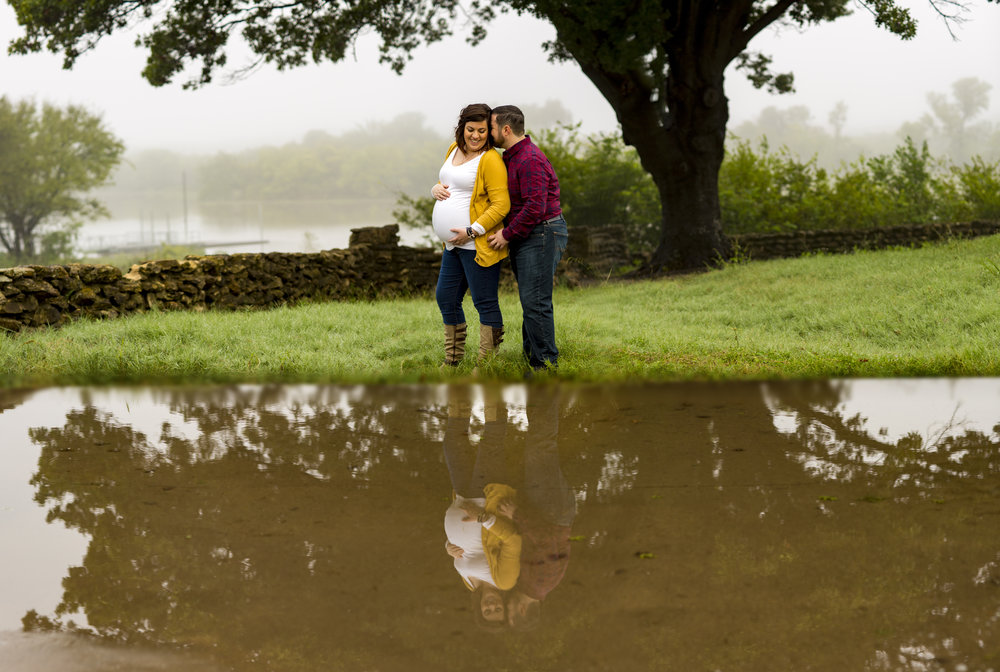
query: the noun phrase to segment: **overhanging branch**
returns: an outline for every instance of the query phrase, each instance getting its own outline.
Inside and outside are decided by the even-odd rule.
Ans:
[[[730,58],[734,58],[737,54],[742,52],[753,38],[784,15],[792,5],[801,0],[780,0],[768,9],[741,33],[741,37],[738,41],[734,41],[735,51]]]

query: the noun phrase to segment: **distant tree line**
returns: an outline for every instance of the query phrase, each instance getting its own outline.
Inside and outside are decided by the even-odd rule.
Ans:
[[[450,118],[444,126],[431,128],[422,113],[405,112],[388,121],[373,121],[337,135],[321,130],[311,130],[299,141],[277,146],[263,146],[236,152],[219,152],[213,155],[183,155],[163,150],[148,150],[129,156],[114,177],[114,185],[102,193],[111,203],[135,200],[135,196],[176,198],[183,172],[193,200],[201,203],[359,199],[384,199],[392,203],[401,194],[425,194],[435,181],[458,116],[456,109],[454,121]],[[544,105],[522,105],[534,128],[546,128],[571,121],[572,115],[559,101],[549,100]]]
[[[1000,219],[1000,124],[980,119],[989,106],[989,84],[972,77],[955,81],[950,97],[937,93],[928,94],[930,112],[917,121],[903,124],[897,133],[854,138],[843,135],[849,109],[841,102],[828,115],[834,133],[810,123],[810,112],[806,107],[766,108],[755,122],[738,125],[730,135],[718,180],[723,231],[727,234],[822,229],[857,228],[979,219]],[[571,227],[597,227],[612,223],[624,225],[631,252],[647,254],[655,248],[659,232],[659,196],[650,176],[642,169],[636,151],[623,143],[620,135],[597,134],[581,139],[578,126],[566,125],[537,134],[536,139],[552,161],[560,178],[562,203]],[[428,196],[401,196],[394,214],[401,224],[428,229],[433,202]]]
[[[368,198],[395,199],[399,192],[408,193],[423,189],[437,168],[447,135],[427,128],[422,115],[408,112],[389,121],[374,122],[337,136],[317,129],[307,132],[300,141],[277,146],[264,146],[236,152],[219,152],[213,155],[185,155],[163,150],[148,150],[129,155],[115,176],[113,185],[101,192],[112,204],[133,201],[139,198],[166,198],[176,200],[181,188],[182,172],[192,203],[326,200]]]
[[[748,140],[766,139],[771,147],[784,147],[801,157],[814,157],[822,168],[835,168],[842,163],[849,163],[862,156],[890,153],[908,136],[918,147],[926,141],[932,154],[946,157],[955,165],[967,163],[977,155],[988,161],[1000,159],[1000,120],[994,122],[984,118],[989,106],[991,85],[976,78],[963,78],[953,82],[950,95],[933,91],[927,94],[928,111],[915,121],[905,122],[894,132],[845,136],[844,128],[850,117],[850,107],[841,100],[827,114],[826,125],[813,119],[813,111],[804,106],[793,106],[782,109],[772,106],[764,108],[755,119],[730,127],[731,136]]]

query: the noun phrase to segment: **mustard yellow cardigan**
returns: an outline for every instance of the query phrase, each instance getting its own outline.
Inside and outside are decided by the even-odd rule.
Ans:
[[[514,499],[517,491],[509,485],[490,483],[485,486],[484,491],[486,498],[485,511],[496,516],[495,522],[490,529],[483,527],[482,532],[483,543],[494,584],[501,590],[510,590],[516,585],[520,571],[520,560],[522,540],[513,522],[496,511],[499,503],[505,499]],[[463,581],[469,589],[474,589],[463,576]]]
[[[476,255],[475,260],[480,266],[492,266],[508,256],[507,248],[498,251],[491,248],[487,241],[488,236],[502,228],[504,218],[510,209],[510,202],[506,167],[498,151],[491,149],[484,152],[478,166],[470,208],[470,224],[478,222],[486,230],[486,234],[475,238]],[[446,154],[446,159],[456,147],[457,143],[452,142]]]

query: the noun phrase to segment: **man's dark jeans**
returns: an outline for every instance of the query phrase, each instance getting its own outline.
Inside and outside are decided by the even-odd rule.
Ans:
[[[536,369],[548,366],[557,367],[558,351],[555,340],[554,316],[552,300],[553,279],[557,265],[565,251],[568,238],[566,220],[560,216],[536,226],[528,238],[510,243],[509,250],[512,269],[517,282],[523,316],[522,325],[523,348],[530,365]]]

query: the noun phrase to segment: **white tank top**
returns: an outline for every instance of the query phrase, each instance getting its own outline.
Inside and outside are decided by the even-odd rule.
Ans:
[[[448,541],[464,549],[463,557],[455,558],[454,565],[456,570],[464,579],[476,578],[495,586],[482,540],[482,525],[476,520],[462,521],[466,514],[460,507],[465,498],[457,496],[445,514],[445,529]],[[481,507],[485,506],[486,498],[471,498],[467,501],[472,501]]]
[[[448,199],[435,201],[432,219],[435,234],[444,242],[449,250],[455,246],[446,242],[457,234],[450,229],[459,228],[464,231],[471,224],[470,209],[478,166],[482,155],[476,157],[459,166],[452,165],[457,150],[457,146],[446,159],[439,172],[439,179],[442,185],[447,185],[451,195]],[[472,240],[459,247],[474,250],[476,245]]]

